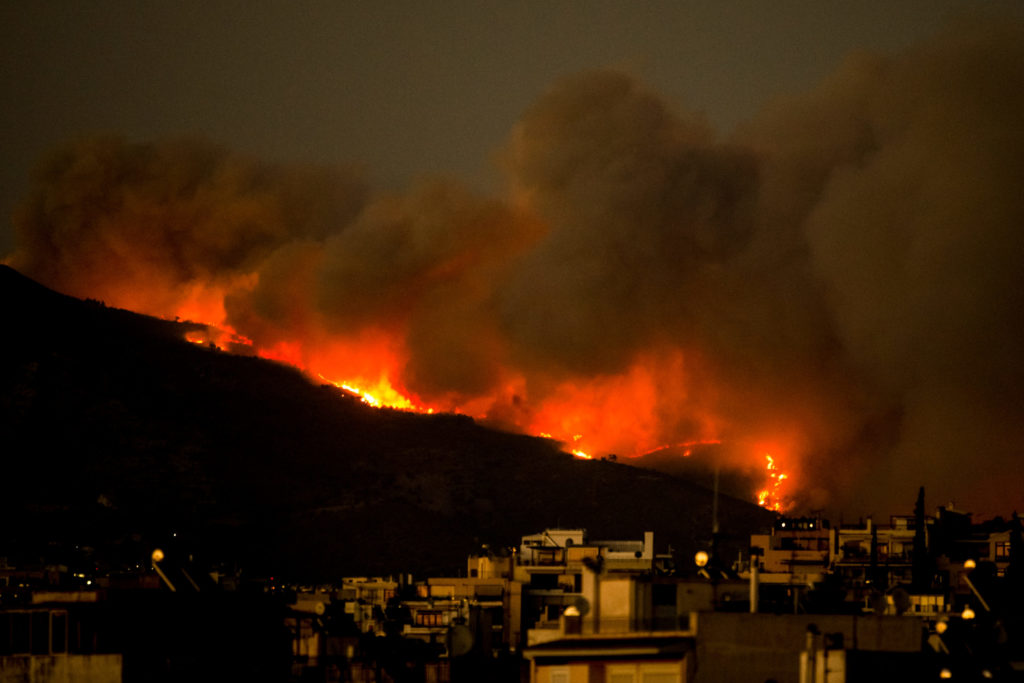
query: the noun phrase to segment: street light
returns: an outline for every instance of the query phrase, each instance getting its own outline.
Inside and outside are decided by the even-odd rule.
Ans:
[[[170,590],[172,592],[176,592],[176,588],[161,568],[159,563],[164,560],[165,556],[164,552],[159,547],[152,552],[151,557],[152,562],[151,565]]]

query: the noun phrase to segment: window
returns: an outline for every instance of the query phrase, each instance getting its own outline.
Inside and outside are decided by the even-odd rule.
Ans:
[[[551,667],[549,674],[549,679],[550,683],[569,683],[569,673],[568,668],[563,666],[564,667]]]
[[[443,626],[444,624],[443,615],[441,611],[431,611],[421,610],[416,613],[415,621],[416,625],[423,626]]]
[[[538,565],[552,565],[565,563],[564,562],[561,548],[545,548],[534,550],[534,559]]]
[[[1010,542],[995,542],[995,560],[1008,560],[1010,555]]]
[[[664,662],[651,662],[649,663],[619,664],[608,665],[607,674],[607,683],[681,683],[682,679],[681,665]]]

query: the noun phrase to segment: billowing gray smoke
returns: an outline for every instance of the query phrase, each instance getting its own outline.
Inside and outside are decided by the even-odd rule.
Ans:
[[[18,220],[18,248],[11,265],[63,291],[171,314],[197,288],[220,287],[229,323],[263,346],[299,338],[308,346],[373,330],[401,336],[404,386],[425,400],[452,406],[486,397],[491,414],[526,427],[535,408],[571,384],[586,387],[645,368],[656,392],[643,427],[645,439],[669,443],[715,436],[732,464],[756,461],[761,443],[784,444],[799,505],[884,514],[905,509],[920,484],[937,503],[950,499],[984,514],[1024,507],[1024,236],[1024,25],[1008,21],[958,26],[901,56],[855,55],[812,92],[775,101],[725,141],[697,117],[679,113],[628,75],[602,70],[560,80],[523,115],[502,154],[510,188],[506,198],[480,197],[449,180],[425,180],[401,195],[374,194],[353,172],[263,165],[203,143],[131,144],[109,138],[71,145],[46,162]],[[628,433],[608,448],[629,452]]]

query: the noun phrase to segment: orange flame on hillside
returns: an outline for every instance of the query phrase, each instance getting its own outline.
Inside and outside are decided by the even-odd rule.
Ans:
[[[720,445],[722,442],[718,439],[702,439],[700,440],[695,440],[673,444],[663,444],[649,450],[641,455],[650,455],[661,451],[665,451],[671,449],[682,449],[682,457],[690,457],[693,453],[694,448],[700,446]]]
[[[765,453],[766,463],[766,468],[769,479],[766,488],[762,489],[758,494],[758,504],[767,509],[778,512],[782,512],[784,508],[784,502],[781,491],[781,487],[784,481],[788,479],[788,475],[780,471],[772,455]]]
[[[638,359],[626,373],[560,384],[540,403],[511,420],[519,430],[563,443],[567,452],[580,459],[593,460],[595,450],[609,453],[619,450],[627,457],[653,453],[661,450],[680,449],[682,457],[689,457],[696,447],[723,443],[713,436],[671,444],[657,440],[658,373],[663,363],[681,365],[681,353],[663,357]],[[488,418],[494,398],[475,398],[429,403],[408,389],[400,380],[406,360],[400,333],[381,329],[363,332],[353,338],[301,341],[281,341],[269,346],[259,346],[224,323],[223,307],[186,305],[179,310],[177,319],[202,320],[204,315],[218,318],[203,331],[191,330],[185,336],[189,342],[233,350],[246,348],[259,357],[291,365],[316,378],[340,388],[370,406],[428,414],[448,412]],[[785,506],[782,484],[789,476],[780,471],[772,455],[766,455],[768,482],[757,494],[757,503],[769,510],[782,511]],[[510,372],[505,391],[509,397],[524,394],[524,379]],[[713,432],[715,426],[706,424],[704,431]]]

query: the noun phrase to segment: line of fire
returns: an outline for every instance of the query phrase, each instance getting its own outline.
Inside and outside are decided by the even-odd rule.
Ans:
[[[261,358],[294,366],[319,381],[335,386],[368,406],[424,414],[448,412],[486,420],[486,416],[470,407],[431,405],[412,395],[392,378],[397,361],[390,349],[392,344],[376,338],[372,344],[362,343],[360,352],[346,354],[359,359],[367,355],[371,359],[356,364],[362,367],[359,376],[339,380],[324,374],[319,366],[332,364],[324,359],[311,359],[298,342],[282,343],[270,348],[259,347],[251,340],[223,323],[202,325],[184,334],[187,342],[216,349],[221,348],[255,354]],[[576,399],[554,410],[539,409],[529,422],[501,425],[558,442],[575,457],[586,460],[594,459],[596,452],[586,444],[607,442],[608,436],[578,433],[574,430],[583,422],[593,425],[593,418],[584,418],[579,414],[585,410]],[[753,459],[764,457],[763,471],[753,496],[759,506],[775,512],[785,512],[788,507],[786,481],[791,475],[782,470],[775,454],[761,452],[755,446]],[[647,442],[634,449],[633,456],[648,455],[659,452],[672,452],[684,458],[690,457],[696,449],[722,444],[720,439],[711,437],[676,443],[652,445]],[[630,439],[635,436],[631,425],[626,430]],[[615,453],[595,457],[618,459]],[[615,410],[605,410],[606,415],[614,414]],[[367,346],[378,350],[369,352],[365,350]]]
[[[912,514],[835,525],[820,517],[777,517],[771,527],[750,536],[747,549],[727,558],[717,546],[717,522],[704,549],[687,559],[658,544],[653,531],[629,540],[597,540],[581,528],[552,528],[524,535],[515,547],[480,547],[456,576],[339,577],[334,583],[298,585],[284,577],[247,575],[241,568],[202,566],[189,555],[188,539],[175,537],[138,566],[102,571],[89,564],[86,550],[79,565],[13,565],[0,559],[0,681],[120,682],[177,680],[324,681],[520,681],[534,683],[671,683],[751,680],[802,683],[881,680],[1020,680],[1024,674],[1024,550],[1020,519],[976,521],[950,504],[926,514],[922,488]]]

